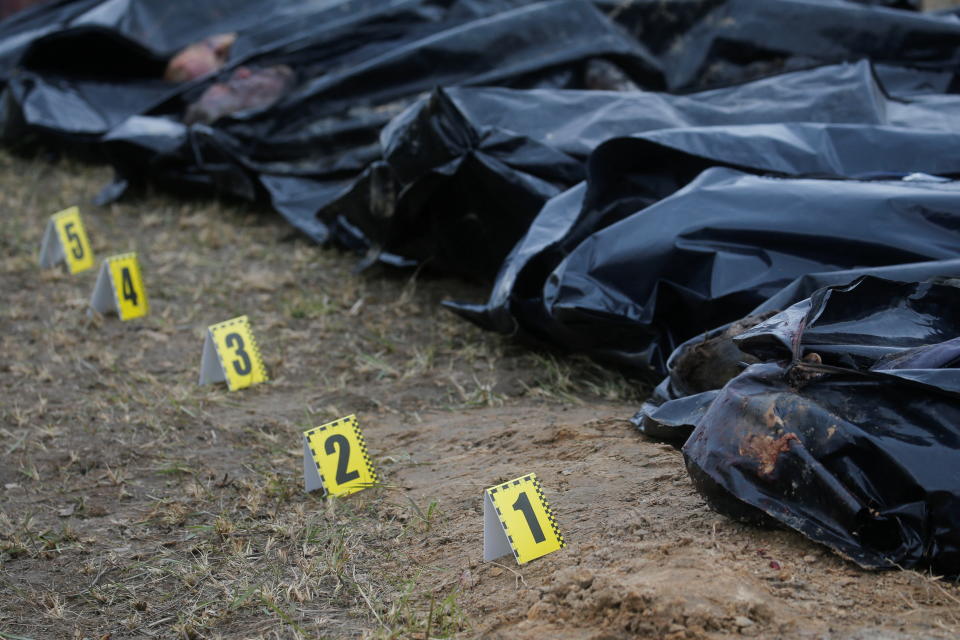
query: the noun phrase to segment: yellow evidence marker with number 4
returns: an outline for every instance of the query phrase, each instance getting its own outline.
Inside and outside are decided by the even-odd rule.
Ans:
[[[306,431],[303,433],[305,490],[309,492],[322,488],[327,495],[348,495],[369,487],[377,481],[378,477],[368,453],[366,445],[355,416],[351,415]]]
[[[107,258],[102,264],[90,302],[91,309],[100,313],[116,312],[120,319],[124,321],[146,316],[149,311],[149,304],[143,283],[138,261],[135,253],[126,253]]]
[[[533,473],[487,489],[484,498],[484,561],[490,561],[512,552],[518,564],[523,564],[564,547],[565,543],[554,515],[545,497],[540,482]]]
[[[200,385],[215,382],[226,381],[230,392],[241,389],[269,380],[247,316],[243,315],[208,327],[201,359]]]
[[[94,258],[78,207],[74,206],[52,215],[46,228],[42,241],[39,261],[42,268],[50,268],[62,262],[66,263],[69,273],[75,274],[94,267]]]

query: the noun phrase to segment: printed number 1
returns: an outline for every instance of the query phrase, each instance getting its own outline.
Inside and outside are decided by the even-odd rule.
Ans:
[[[337,445],[339,445],[339,456],[336,474],[336,482],[338,486],[357,479],[361,476],[357,470],[349,472],[347,470],[350,454],[350,445],[348,439],[344,436],[340,434],[333,434],[326,439],[324,447],[327,454],[331,455],[337,452]]]
[[[525,517],[534,539],[535,543],[540,543],[545,541],[545,536],[534,512],[526,492],[521,492],[519,496],[512,507],[515,511],[521,511]]]
[[[128,267],[122,267],[121,272],[121,279],[122,283],[121,288],[121,292],[123,299],[129,301],[132,305],[137,306],[138,304],[138,296],[134,286],[130,272]],[[80,257],[75,254],[74,252],[75,257]]]
[[[68,238],[72,243],[71,251],[74,258],[79,260],[83,258],[84,254],[83,247],[79,235],[73,231],[74,222],[69,222],[64,226],[64,230]]]
[[[244,349],[245,344],[240,334],[236,333],[229,333],[225,339],[225,343],[228,348],[234,348],[236,355],[241,359],[232,361],[234,369],[238,375],[244,376],[250,374],[252,370],[252,364],[249,355]]]

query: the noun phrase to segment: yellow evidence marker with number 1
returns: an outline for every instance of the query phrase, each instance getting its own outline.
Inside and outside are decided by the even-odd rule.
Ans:
[[[94,257],[82,220],[79,209],[74,206],[52,215],[46,228],[42,241],[39,261],[42,268],[50,268],[62,262],[66,263],[69,273],[75,274],[94,267]]]
[[[554,515],[545,497],[540,482],[533,473],[487,489],[484,498],[484,561],[490,561],[512,552],[518,564],[523,564],[564,547],[565,543]]]
[[[322,488],[327,495],[348,495],[369,487],[377,481],[378,477],[368,453],[366,445],[355,416],[351,415],[306,431],[303,433],[305,490],[309,492]]]
[[[269,380],[247,316],[243,315],[233,319],[209,326],[205,340],[201,360],[200,385],[215,382],[226,381],[230,392],[241,389]]]
[[[149,304],[143,283],[138,261],[135,253],[126,253],[107,258],[102,264],[90,302],[91,309],[100,313],[116,312],[120,319],[124,321],[146,316],[149,311]]]

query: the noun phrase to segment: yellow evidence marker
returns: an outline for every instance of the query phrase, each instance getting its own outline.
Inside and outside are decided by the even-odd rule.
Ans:
[[[243,315],[208,327],[201,358],[200,385],[216,382],[226,381],[230,392],[241,389],[269,380],[247,316]]]
[[[368,487],[377,482],[378,477],[368,453],[367,448],[354,414],[306,431],[303,433],[305,490],[309,492],[322,488],[327,495],[349,495]]]
[[[487,489],[484,498],[484,561],[490,561],[512,552],[518,564],[523,564],[564,547],[565,543],[554,515],[543,493],[541,485],[535,474],[532,473]]]
[[[136,254],[132,252],[109,257],[102,264],[90,302],[91,309],[100,313],[116,312],[120,319],[124,321],[146,316],[149,311],[149,304],[143,283]]]
[[[69,273],[75,274],[94,267],[94,258],[78,207],[74,206],[52,215],[46,228],[42,241],[39,260],[42,268],[50,268],[62,262],[66,263]]]

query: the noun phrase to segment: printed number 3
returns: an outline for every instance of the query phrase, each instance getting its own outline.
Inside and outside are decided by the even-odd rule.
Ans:
[[[71,251],[74,258],[79,260],[83,258],[84,254],[83,247],[79,235],[73,231],[74,222],[69,222],[64,226],[64,230],[68,238],[73,244]]]
[[[526,492],[521,492],[519,496],[512,507],[515,511],[521,511],[525,517],[534,539],[535,543],[540,543],[545,541],[545,536],[534,512]]]
[[[128,267],[122,267],[121,272],[121,278],[122,284],[121,289],[122,297],[136,307],[138,304],[138,296],[132,281],[132,277]],[[74,252],[75,258],[80,256],[76,256],[76,252]]]
[[[326,439],[324,447],[327,454],[331,455],[337,452],[336,446],[339,445],[339,456],[336,474],[336,483],[341,485],[361,477],[358,471],[347,472],[350,454],[350,444],[346,437],[340,434],[333,434]]]
[[[233,348],[240,360],[233,360],[232,364],[237,374],[242,376],[250,374],[252,370],[252,364],[249,355],[244,349],[245,344],[241,336],[237,333],[229,333],[225,339],[225,343],[228,348]]]

